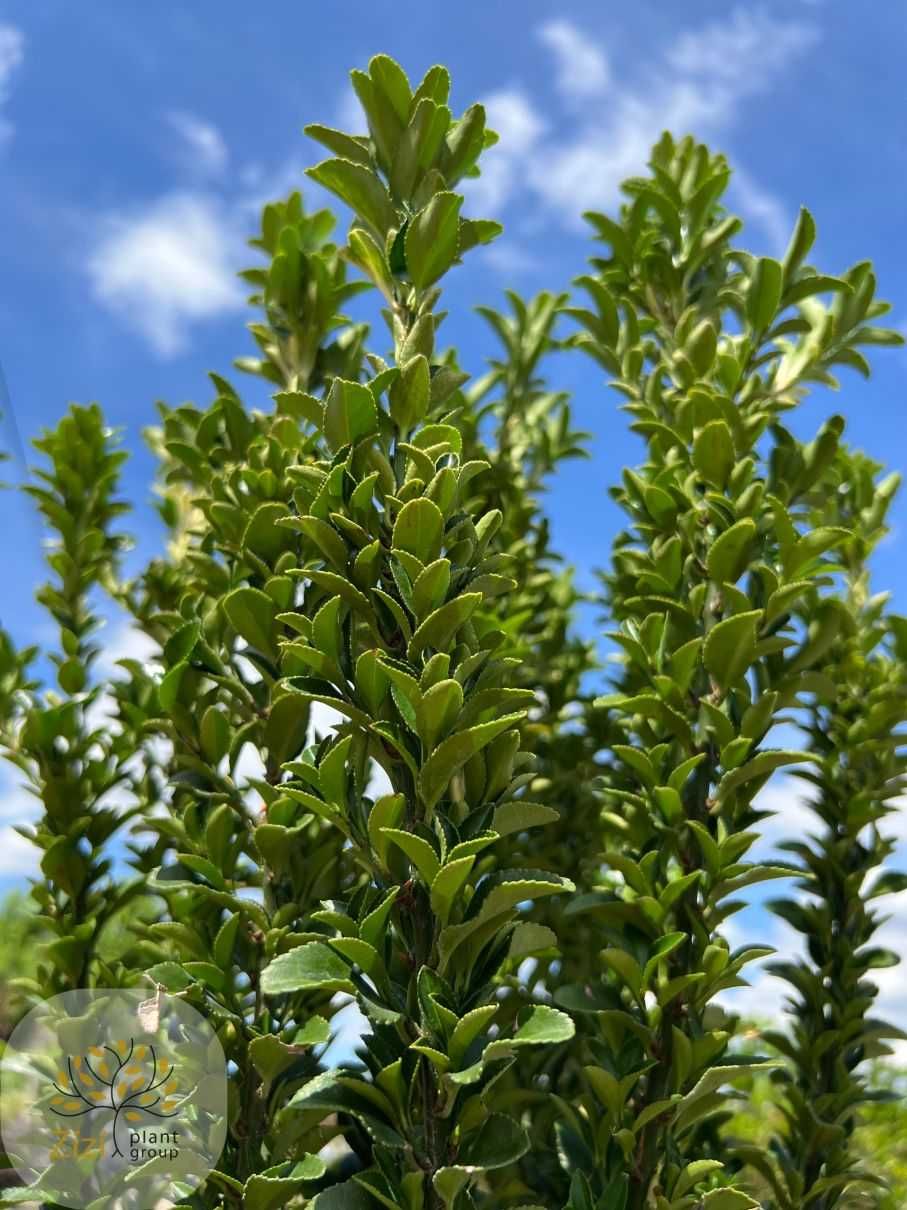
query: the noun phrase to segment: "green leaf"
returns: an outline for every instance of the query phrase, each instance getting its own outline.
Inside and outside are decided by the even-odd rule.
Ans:
[[[491,243],[503,233],[504,228],[502,224],[492,220],[481,220],[462,218],[459,225],[459,241],[458,252],[461,257],[467,251],[474,247]]]
[[[636,1135],[651,1121],[667,1113],[680,1099],[679,1093],[672,1096],[672,1097],[650,1102],[642,1109],[635,1119],[632,1127],[633,1131]]]
[[[637,1001],[641,1001],[643,990],[643,971],[638,962],[627,951],[612,947],[602,951],[601,957],[607,967],[616,973],[621,981],[630,989]]]
[[[557,949],[559,945],[557,934],[551,929],[546,926],[526,921],[518,924],[513,932],[507,958],[514,960],[518,960],[526,956],[539,953],[546,950]]]
[[[356,989],[350,978],[350,965],[329,946],[320,942],[309,942],[276,957],[263,971],[261,979],[262,990],[270,996],[317,988],[335,992],[342,991],[353,993]]]
[[[753,330],[758,334],[765,332],[771,324],[778,310],[782,296],[784,272],[781,263],[769,257],[761,257],[756,262],[753,274],[746,294],[746,315]]]
[[[200,728],[200,738],[203,751],[206,757],[213,765],[217,765],[229,751],[231,739],[230,725],[225,713],[216,706],[212,705],[208,707],[202,717]]]
[[[390,175],[391,188],[397,197],[410,197],[417,183],[426,171],[433,168],[444,141],[451,119],[450,111],[445,104],[440,105],[430,97],[424,96],[416,103],[397,147]]]
[[[318,124],[309,124],[304,127],[304,133],[319,142],[338,157],[369,167],[370,159],[367,146],[356,138],[338,130]]]
[[[702,1075],[693,1088],[683,1097],[681,1108],[685,1113],[700,1102],[708,1098],[710,1094],[718,1090],[724,1085],[746,1077],[753,1073],[775,1071],[780,1064],[768,1061],[756,1060],[715,1066],[710,1068]]]
[[[444,174],[449,184],[454,184],[465,174],[470,171],[485,145],[486,131],[485,127],[486,117],[484,107],[479,104],[472,104],[465,112],[462,117],[451,129],[447,138],[448,155],[444,168]]]
[[[351,1180],[333,1186],[318,1194],[311,1204],[311,1210],[374,1210],[375,1205],[374,1201],[367,1191],[355,1182]]]
[[[188,670],[188,663],[184,660],[169,670],[163,678],[158,689],[158,698],[161,708],[167,712],[172,711],[178,700],[183,679]],[[66,688],[61,682],[61,687]]]
[[[749,780],[765,776],[777,769],[789,765],[803,762],[809,759],[808,754],[801,751],[789,750],[764,750],[743,765],[730,771],[722,777],[716,790],[716,799],[723,800],[740,786]]]
[[[517,712],[473,727],[445,739],[432,753],[421,769],[418,783],[420,793],[426,806],[431,811],[445,792],[453,775],[472,757],[489,744],[495,737],[517,725],[524,717],[524,712]]]
[[[190,656],[200,636],[201,630],[199,621],[190,621],[181,626],[167,641],[163,650],[165,664],[169,667],[179,664]]]
[[[314,516],[306,515],[294,519],[295,525],[308,536],[327,561],[332,564],[339,573],[346,575],[349,552],[345,543],[335,528],[327,522]]]
[[[514,1162],[528,1151],[530,1144],[528,1135],[515,1120],[505,1115],[496,1113],[490,1115],[477,1133],[466,1138],[460,1148],[458,1157],[463,1164],[483,1171],[504,1167]]]
[[[222,607],[233,629],[254,648],[265,654],[276,656],[273,633],[278,606],[266,593],[252,587],[241,587],[234,590],[223,600]]]
[[[445,1210],[452,1210],[459,1194],[469,1184],[471,1177],[471,1171],[462,1167],[451,1166],[438,1169],[432,1178],[434,1188],[441,1198],[444,1204]]]
[[[377,1108],[376,1098],[381,1097],[386,1102],[380,1091],[360,1080],[351,1079],[338,1071],[327,1071],[315,1077],[295,1093],[286,1109],[307,1110],[316,1109],[325,1111],[325,1115],[336,1112],[351,1114],[361,1123],[374,1141],[384,1146],[399,1149],[404,1147],[404,1141],[386,1120],[386,1115]]]
[[[784,294],[784,306],[797,303],[821,293],[849,292],[850,288],[844,279],[821,274],[809,274],[802,277],[787,288]]]
[[[487,875],[480,884],[470,903],[469,916],[462,924],[449,925],[442,931],[439,944],[442,957],[442,971],[448,964],[455,951],[468,939],[491,922],[508,917],[516,906],[523,902],[565,892],[570,893],[576,890],[573,881],[543,870],[517,870],[500,871]]]
[[[420,497],[405,504],[397,516],[393,531],[393,548],[411,553],[424,564],[432,563],[439,557],[444,529],[444,518],[437,505],[425,497]]]
[[[350,937],[345,936],[330,939],[329,944],[332,949],[357,966],[369,977],[374,978],[382,972],[383,968],[382,960],[375,947],[359,937]]]
[[[500,837],[557,821],[561,814],[553,807],[523,800],[514,800],[497,805],[493,818],[492,828]]]
[[[459,212],[463,198],[451,192],[442,192],[435,195],[423,209],[411,220],[406,234],[405,245],[407,270],[411,279],[418,289],[424,289],[439,279],[456,260],[458,252]]]
[[[730,429],[724,421],[715,419],[709,422],[697,434],[694,440],[692,459],[695,467],[702,477],[720,489],[724,488],[735,462],[734,444]]]
[[[756,1202],[746,1194],[732,1189],[720,1189],[710,1191],[704,1194],[702,1201],[703,1210],[760,1210],[760,1203]]]
[[[475,856],[469,855],[450,862],[439,870],[431,884],[431,904],[432,910],[442,923],[446,924],[452,906],[457,896],[467,880],[475,862]]]
[[[399,893],[400,887],[393,887],[377,907],[368,914],[360,923],[359,932],[361,939],[380,951],[388,920],[391,911]]]
[[[381,53],[373,56],[369,63],[369,73],[378,90],[390,103],[401,122],[406,122],[409,116],[412,94],[408,79],[402,67],[392,58],[386,54]]]
[[[334,377],[324,410],[324,430],[326,438],[335,452],[347,445],[354,444],[363,438],[375,434],[378,430],[378,414],[373,395],[366,385]]]
[[[464,1015],[457,1023],[451,1035],[448,1050],[453,1067],[458,1068],[471,1045],[483,1031],[498,1011],[498,1005],[490,1004],[474,1009]]]
[[[384,251],[372,234],[364,228],[354,228],[349,232],[347,256],[349,260],[360,268],[374,283],[388,301],[393,301],[394,293],[394,283]]]
[[[899,893],[907,889],[907,874],[894,871],[889,871],[882,874],[874,883],[868,893],[867,898],[871,899],[888,894]]]
[[[840,545],[851,536],[849,531],[841,527],[819,527],[805,534],[786,550],[782,560],[785,576],[789,579],[794,578],[801,569],[827,551]]]
[[[255,1068],[266,1083],[271,1083],[279,1074],[298,1060],[300,1055],[308,1048],[314,1045],[324,1044],[330,1041],[330,1025],[324,1018],[316,1016],[309,1019],[304,1028],[297,1034],[292,1043],[287,1043],[272,1034],[262,1035],[253,1039],[249,1044],[249,1053]]]
[[[228,917],[216,934],[213,946],[213,956],[216,965],[223,970],[229,970],[233,964],[234,950],[241,920],[239,913],[235,912]],[[231,815],[233,814],[228,805],[224,804]]]
[[[382,865],[387,866],[389,838],[384,835],[386,829],[393,829],[402,818],[405,812],[406,800],[403,794],[384,795],[376,800],[368,816],[367,827],[370,844]]]
[[[568,879],[548,871],[527,869],[515,869],[494,872],[483,880],[477,900],[481,898],[481,916],[486,917],[498,915],[523,902],[546,896],[575,890],[574,884]]]
[[[793,275],[798,271],[813,245],[816,237],[816,224],[810,211],[805,207],[801,206],[795,228],[783,260],[784,277],[786,282],[790,282]]]
[[[693,330],[685,343],[685,351],[700,378],[705,376],[714,363],[717,350],[717,333],[713,324],[704,318]]]
[[[700,1181],[723,1168],[722,1162],[717,1160],[703,1159],[688,1164],[680,1175],[672,1193],[674,1199],[680,1198]]]
[[[337,196],[359,217],[369,224],[383,240],[387,232],[397,224],[397,215],[387,190],[379,178],[369,167],[342,158],[324,161],[306,171],[311,178]]]
[[[87,682],[87,673],[85,667],[77,658],[73,657],[62,662],[58,669],[58,682],[65,693],[73,696],[79,693],[84,689]]]
[[[508,1045],[518,1047],[540,1045],[554,1045],[569,1041],[575,1035],[575,1027],[571,1018],[565,1013],[546,1005],[536,1005],[531,1008],[525,1020],[512,1036],[499,1039]]]
[[[164,987],[166,991],[173,993],[179,992],[190,986],[193,981],[191,977],[179,963],[169,961],[156,964],[149,968],[146,973],[150,979]]]
[[[720,583],[726,582],[735,583],[743,574],[747,567],[750,550],[757,531],[756,523],[750,517],[739,521],[721,534],[712,545],[708,554],[707,564],[710,577]]]
[[[439,737],[447,734],[456,722],[462,709],[464,697],[462,687],[457,680],[445,679],[432,686],[421,698],[416,707],[416,728],[426,750],[431,751],[437,744]]]
[[[278,521],[290,515],[287,506],[275,500],[259,505],[250,519],[242,539],[243,546],[265,562],[273,565],[282,553],[295,545],[295,537],[285,528],[277,525]]]
[[[304,1183],[320,1179],[327,1170],[324,1161],[316,1155],[306,1155],[301,1161],[278,1164],[250,1177],[246,1182],[243,1194],[243,1210],[278,1210],[287,1204],[302,1187]]]
[[[420,876],[427,887],[431,887],[440,867],[440,862],[434,850],[429,842],[416,834],[392,828],[381,828],[382,835],[395,844],[403,851],[418,871]]]
[[[754,610],[732,616],[716,624],[708,633],[703,649],[703,662],[717,684],[724,690],[732,688],[754,662],[758,629],[762,616],[762,610]]]
[[[442,652],[448,649],[460,628],[467,622],[482,601],[482,594],[474,592],[460,594],[434,611],[418,626],[409,643],[407,653],[409,659],[414,662],[428,646]]]

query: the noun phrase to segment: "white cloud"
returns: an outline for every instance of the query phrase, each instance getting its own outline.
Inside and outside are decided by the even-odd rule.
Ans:
[[[484,103],[489,124],[501,137],[502,144],[511,154],[520,155],[527,154],[547,128],[547,124],[536,112],[526,97],[519,90],[500,90],[487,97]]]
[[[774,251],[780,255],[786,249],[792,230],[792,222],[787,208],[779,198],[759,184],[739,165],[735,165],[731,185],[731,195],[740,210],[763,228]]]
[[[693,132],[698,138],[726,140],[746,100],[769,89],[781,71],[813,45],[819,35],[815,26],[801,19],[780,19],[760,10],[737,10],[725,19],[688,31],[657,55],[653,65],[630,79],[611,79],[603,48],[563,20],[543,26],[538,33],[554,54],[557,88],[575,98],[580,88],[608,98],[606,106],[592,106],[587,117],[562,116],[556,123],[538,109],[525,90],[516,84],[488,98],[492,127],[496,106],[503,110],[502,143],[486,155],[488,185],[473,192],[488,213],[489,198],[499,211],[511,200],[535,200],[569,226],[578,225],[584,209],[616,207],[621,198],[620,183],[644,170],[651,147],[666,129],[678,135]],[[746,173],[738,171],[736,198],[744,212],[764,229],[773,245],[782,244],[789,228],[785,205]],[[517,114],[516,136],[508,140],[507,118]]]
[[[542,262],[517,241],[505,238],[497,240],[482,250],[483,259],[501,274],[513,277],[532,272],[538,271]]]
[[[13,878],[24,879],[38,872],[41,853],[38,848],[15,830],[16,826],[30,825],[40,817],[42,808],[37,798],[28,791],[21,779],[21,775],[11,765],[0,765],[0,878]]]
[[[244,239],[232,211],[212,195],[176,191],[130,213],[114,213],[103,218],[86,266],[95,298],[145,338],[161,356],[172,356],[186,347],[189,325],[241,309],[244,295],[236,275]]]
[[[716,21],[696,31],[686,31],[673,44],[667,56],[668,62],[679,72],[708,80],[725,79],[733,83],[736,90],[758,91],[762,86],[758,73],[741,69],[758,62],[764,70],[778,71],[785,67],[791,59],[815,42],[817,34],[815,27],[807,22],[779,20],[762,11],[739,7],[727,19]]]
[[[10,81],[24,59],[24,36],[17,27],[7,24],[0,24],[0,106],[3,106],[8,98]],[[0,144],[11,135],[13,128],[11,123],[0,115]]]
[[[748,859],[762,861],[781,857],[790,861],[790,855],[781,853],[778,848],[779,843],[793,839],[802,840],[822,831],[822,825],[808,803],[813,787],[788,773],[775,775],[760,792],[754,804],[758,810],[772,812],[771,816],[762,822],[758,828],[760,838],[749,852]]]
[[[228,161],[229,155],[227,146],[221,133],[215,125],[187,112],[178,111],[168,114],[169,123],[180,137],[184,145],[183,150],[191,159],[192,167],[203,172],[217,175],[223,171]]]
[[[768,914],[763,903],[754,903],[721,927],[732,948],[749,942],[774,946],[776,953],[743,971],[752,986],[727,992],[720,997],[720,1002],[740,1015],[786,1027],[785,1002],[793,991],[784,981],[764,970],[772,962],[797,959],[804,955],[804,938],[785,922]],[[790,854],[778,854],[777,846],[782,839],[805,839],[822,832],[822,824],[808,806],[810,786],[786,774],[773,780],[760,794],[756,805],[775,814],[761,826],[761,838],[747,857],[763,861],[778,855],[790,861]],[[907,961],[907,921],[904,914],[907,892],[884,897],[877,905],[881,914],[890,913],[873,938],[872,944],[890,949],[900,957],[900,965],[870,971],[869,980],[878,987],[879,995],[871,1014],[907,1030],[907,981],[904,974]],[[900,845],[889,866],[894,870],[907,867],[907,796],[895,801],[901,810],[887,819],[882,830]],[[790,882],[766,883],[766,898],[809,898]],[[907,1043],[896,1043],[896,1061],[907,1064]]]
[[[243,309],[245,291],[236,274],[250,263],[248,236],[257,227],[262,206],[303,184],[303,162],[295,154],[268,170],[253,162],[242,166],[216,187],[212,180],[205,188],[197,180],[200,168],[212,178],[221,159],[221,137],[217,129],[182,115],[171,115],[171,122],[182,122],[187,151],[192,153],[195,182],[134,206],[121,207],[83,222],[84,243],[82,262],[94,299],[142,337],[160,357],[171,357],[187,347],[194,326]]]
[[[41,815],[41,805],[36,797],[30,793],[17,770],[12,765],[0,765],[0,826],[31,823]]]
[[[160,656],[160,647],[152,638],[129,621],[122,621],[114,626],[102,646],[98,662],[98,669],[106,676],[115,676],[121,679],[124,675],[123,670],[117,666],[120,660],[131,659],[147,665]]]
[[[505,205],[517,187],[522,169],[522,162],[529,159],[541,137],[546,133],[547,125],[524,94],[517,89],[504,89],[491,94],[484,99],[488,126],[500,136],[500,142],[484,157],[481,176],[464,182],[463,188],[478,213],[494,213]]]
[[[750,983],[748,987],[731,989],[720,994],[718,1000],[722,1007],[757,1023],[780,1025],[785,1011],[785,1002],[792,992],[790,986],[779,977],[768,972],[765,968],[772,963],[795,958],[802,952],[802,938],[785,922],[771,915],[766,921],[763,909],[751,907],[721,928],[732,949],[753,944],[771,946],[775,952],[767,957],[756,961],[744,968],[742,975]]]
[[[561,19],[547,22],[538,30],[538,37],[553,53],[557,69],[556,82],[558,89],[569,98],[582,99],[601,95],[607,91],[611,81],[611,71],[605,51],[569,21]]]
[[[30,841],[21,835],[11,826],[0,827],[0,878],[9,878],[24,879],[38,873],[41,850]]]

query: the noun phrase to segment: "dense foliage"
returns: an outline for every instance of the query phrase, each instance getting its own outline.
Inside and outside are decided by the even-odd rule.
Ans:
[[[883,1098],[865,1072],[899,1033],[874,1019],[871,971],[897,958],[870,942],[880,922],[871,901],[907,885],[886,863],[894,848],[884,826],[902,786],[907,628],[869,588],[867,565],[897,482],[843,443],[840,416],[802,443],[782,423],[814,384],[833,385],[836,365],[869,373],[862,347],[901,341],[873,322],[886,311],[866,263],[835,278],[808,264],[816,227],[803,209],[783,260],[749,255],[724,204],[729,165],[690,138],[658,142],[646,177],[628,180],[620,214],[588,216],[601,247],[576,289],[481,309],[501,347],[475,383],[439,341],[445,276],[501,231],[495,221],[464,216],[464,186],[496,139],[479,104],[453,117],[448,71],[434,66],[416,88],[387,56],[351,74],[368,133],[307,128],[332,155],[308,173],[352,214],[342,246],[329,211],[307,212],[298,193],[265,207],[248,281],[257,354],[235,364],[275,390],[273,410],[251,410],[230,378],[212,373],[213,402],[164,408],[152,433],[168,549],[131,580],[122,579],[118,448],[97,407],[76,408],[35,444],[45,459],[31,492],[55,541],[39,599],[58,629],[51,688],[35,670],[37,653],[0,634],[0,720],[5,751],[44,810],[31,836],[42,852],[32,914],[19,927],[41,938],[39,961],[15,980],[19,1008],[64,988],[155,984],[190,1001],[214,1024],[229,1061],[229,1140],[214,1174],[186,1205],[411,1210],[747,1210],[883,1205],[879,1170],[860,1144]],[[592,645],[576,632],[577,588],[553,547],[542,501],[546,480],[585,449],[565,395],[549,386],[554,356],[590,354],[617,390],[646,454],[611,490],[627,521],[603,563],[599,604],[621,663],[602,697]],[[802,957],[776,967],[793,988],[788,1028],[765,1031],[756,1053],[722,997],[768,949],[758,936],[733,950],[726,929],[747,888],[773,878],[795,888],[774,909],[808,939]],[[765,818],[758,792],[785,766],[796,766],[823,832],[787,844],[793,863],[752,857]],[[99,594],[124,608],[157,655],[98,676]],[[389,350],[344,309],[364,290],[381,305]],[[739,1103],[771,1089],[777,1109],[770,1130],[749,1129]],[[355,1054],[336,1040],[339,1008],[353,1002],[365,1022]],[[793,722],[805,734],[803,749],[777,743]]]

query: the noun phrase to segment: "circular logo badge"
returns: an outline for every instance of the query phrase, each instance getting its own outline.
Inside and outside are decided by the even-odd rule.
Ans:
[[[47,1000],[29,1012],[16,1027],[3,1053],[0,1116],[4,1147],[15,1170],[37,1199],[83,1210],[156,1207],[177,1203],[193,1193],[216,1166],[226,1139],[227,1079],[224,1050],[208,1022],[186,1002],[160,990],[150,998],[141,990],[73,990]]]

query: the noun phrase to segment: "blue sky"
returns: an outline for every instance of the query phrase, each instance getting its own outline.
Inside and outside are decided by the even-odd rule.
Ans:
[[[207,373],[252,350],[237,269],[252,262],[244,245],[262,201],[303,184],[302,168],[321,157],[300,132],[307,120],[344,126],[352,109],[346,72],[380,50],[394,54],[415,78],[437,60],[451,67],[457,107],[482,99],[501,138],[469,200],[471,212],[504,221],[505,236],[450,276],[446,336],[459,346],[464,367],[478,375],[492,345],[473,304],[496,304],[507,286],[525,293],[568,286],[592,250],[579,215],[583,209],[615,207],[620,179],[641,169],[649,147],[663,129],[694,134],[728,153],[737,172],[731,202],[746,219],[745,241],[754,251],[781,251],[801,202],[810,205],[820,227],[814,261],[830,273],[866,257],[874,260],[897,327],[907,322],[907,244],[901,227],[907,162],[901,80],[907,44],[907,14],[900,5],[852,6],[839,1],[728,5],[641,0],[632,5],[475,2],[307,5],[276,0],[265,7],[199,0],[192,4],[0,0],[0,357],[12,402],[0,424],[0,445],[9,448],[56,421],[69,401],[99,400],[133,452],[124,488],[134,502],[135,566],[157,549],[160,537],[151,508],[151,462],[140,431],[155,419],[154,400],[208,402]],[[642,453],[592,365],[565,354],[549,364],[554,384],[573,393],[578,423],[594,433],[590,458],[553,482],[549,497],[556,543],[590,585],[592,568],[605,560],[618,519],[605,490]],[[907,464],[903,417],[907,353],[880,349],[869,384],[845,371],[840,394],[818,393],[791,422],[805,437],[833,411],[845,412],[850,440],[897,469]],[[23,643],[47,634],[31,596],[42,573],[39,531],[26,503],[5,492],[0,542],[5,576],[1,621]],[[893,533],[876,557],[877,582],[907,611],[907,572],[902,565],[907,493],[895,508]],[[0,886],[27,874],[32,856],[10,829],[26,808],[12,788],[0,800]],[[116,656],[129,644],[120,621],[111,619],[108,648]],[[907,996],[891,978],[886,995],[907,1024]],[[901,916],[890,925],[891,942],[907,952],[907,924]],[[777,796],[792,824],[794,801],[786,790]],[[763,913],[755,912],[744,924],[765,931]]]

